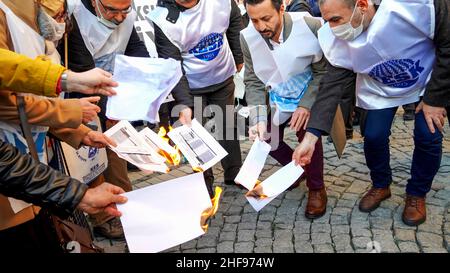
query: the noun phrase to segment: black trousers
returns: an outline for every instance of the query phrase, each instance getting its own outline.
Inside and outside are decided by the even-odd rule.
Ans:
[[[202,120],[203,126],[209,120],[207,116],[212,116],[215,121],[215,128],[216,132],[219,137],[219,142],[228,153],[228,155],[221,162],[224,172],[224,181],[233,181],[238,173],[242,164],[241,152],[235,124],[236,118],[234,107],[234,99],[235,85],[233,81],[229,81],[231,82],[222,88],[214,92],[194,96],[197,102],[200,98],[202,103],[201,111],[195,108],[197,105],[194,106],[194,116],[198,121]],[[206,183],[212,185],[214,178],[212,169],[208,169],[204,174]],[[212,106],[210,115],[209,113],[203,114],[201,117],[197,115],[205,112],[205,106]],[[222,122],[217,118],[222,115]],[[220,115],[217,111],[221,111]]]

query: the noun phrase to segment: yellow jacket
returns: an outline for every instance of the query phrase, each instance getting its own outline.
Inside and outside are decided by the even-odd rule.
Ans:
[[[64,68],[39,58],[34,61],[4,49],[14,50],[4,12],[0,10],[0,49],[0,61],[1,65],[0,74],[0,119],[16,123],[18,122],[18,115],[15,97],[11,90],[48,96],[56,96],[56,86]],[[28,118],[31,124],[42,125],[47,125],[51,127],[50,132],[74,147],[79,147],[83,137],[91,130],[87,127],[81,124],[81,110],[79,101],[42,98],[30,96],[25,96],[25,106]],[[34,205],[14,214],[7,198],[0,194],[0,231],[18,225],[33,219],[40,209]],[[38,32],[37,19],[37,3],[33,0],[2,0],[16,15]],[[64,126],[73,128],[60,128]]]
[[[0,76],[0,89],[15,90],[25,90],[30,93],[51,97],[56,96],[56,90],[58,81],[65,69],[63,66],[51,63],[51,61],[41,57],[34,60],[23,55],[1,48],[0,49]]]

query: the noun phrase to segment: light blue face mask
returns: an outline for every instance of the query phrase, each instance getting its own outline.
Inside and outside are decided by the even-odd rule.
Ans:
[[[118,21],[114,19],[110,20],[105,19],[99,8],[98,11],[97,17],[98,21],[107,27],[111,29],[115,29],[119,26],[121,22],[118,22]],[[98,0],[96,0],[96,4],[98,8],[100,5]]]

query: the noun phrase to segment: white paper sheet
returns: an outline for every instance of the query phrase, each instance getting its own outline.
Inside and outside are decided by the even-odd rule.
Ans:
[[[131,121],[140,120],[144,120],[155,123],[158,117],[158,112],[160,105],[164,102],[171,91],[179,81],[182,75],[181,65],[179,61],[171,59],[148,58],[132,57],[121,55],[117,55],[115,61],[114,75],[113,79],[119,83],[119,87],[115,88],[117,95],[108,97],[106,113],[107,117],[114,120],[127,120]]]
[[[206,129],[194,118],[192,121],[191,128],[185,125],[174,129],[167,134],[177,146],[186,158],[193,168],[199,168],[204,171],[212,167],[228,154],[212,135],[210,135]]]
[[[256,139],[253,144],[239,172],[234,181],[250,190],[252,190],[254,187],[265,164],[268,155],[271,149],[271,146],[265,142],[258,139]]]
[[[121,220],[128,246],[131,253],[152,253],[159,252],[177,245],[184,243],[204,234],[201,224],[201,216],[204,210],[212,207],[211,200],[207,191],[202,173],[196,173],[191,175],[175,179],[124,194],[128,199],[127,203],[121,205],[117,205],[122,214]]]
[[[295,162],[291,162],[273,174],[271,176],[261,183],[263,189],[263,193],[268,196],[267,198],[259,199],[252,197],[245,196],[253,208],[258,212],[268,204],[280,194],[285,191],[303,174],[304,170],[299,166],[295,166]]]
[[[167,173],[169,170],[165,163],[166,159],[150,146],[147,144],[145,140],[128,121],[121,121],[105,132],[105,135],[111,138],[117,143],[117,147],[108,147],[113,151],[121,158],[131,163],[144,171],[152,172],[153,171]]]

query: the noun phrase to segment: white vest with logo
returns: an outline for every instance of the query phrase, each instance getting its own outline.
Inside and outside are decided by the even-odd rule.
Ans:
[[[0,1],[0,8],[5,14],[8,28],[12,41],[15,52],[22,54],[34,59],[39,56],[45,55],[45,41],[37,32],[24,22],[9,9],[4,3]],[[5,142],[14,145],[22,154],[26,154],[29,152],[26,140],[19,125],[0,121],[0,139]],[[47,164],[47,161],[45,149],[45,138],[49,127],[39,126],[30,126],[35,143],[39,158],[42,163]],[[22,201],[11,198],[8,198],[14,212],[17,213],[31,205]]]
[[[325,55],[332,65],[351,70],[357,73],[356,89],[357,93],[357,106],[370,110],[388,108],[410,103],[417,102],[424,92],[426,85],[430,78],[435,58],[435,48],[433,43],[435,14],[433,0],[383,0],[376,13],[368,29],[354,40],[349,42],[336,38],[327,24],[319,30],[319,41]]]
[[[81,1],[73,0],[69,0],[68,3],[70,8],[69,9],[73,14],[76,20],[82,37],[86,47],[91,54],[96,63],[96,66],[113,73],[115,54],[124,54],[133,30],[136,14],[134,10],[129,14],[127,16],[125,20],[115,29],[110,29],[98,21],[97,16],[88,10]]]
[[[248,45],[252,58],[255,73],[260,80],[268,87],[274,88],[279,85],[287,82],[293,77],[310,70],[311,64],[320,61],[323,55],[317,39],[304,20],[304,16],[311,16],[306,12],[291,12],[290,15],[293,23],[291,32],[287,40],[278,47],[271,50],[266,41],[251,23],[242,33]]]
[[[195,89],[209,86],[220,83],[234,75],[236,71],[235,62],[226,37],[226,33],[230,22],[231,4],[230,0],[200,0],[196,6],[181,12],[176,23],[167,21],[168,10],[164,7],[156,7],[153,11],[148,14],[148,18],[159,27],[170,41],[180,50],[183,60],[183,65],[190,88]]]

